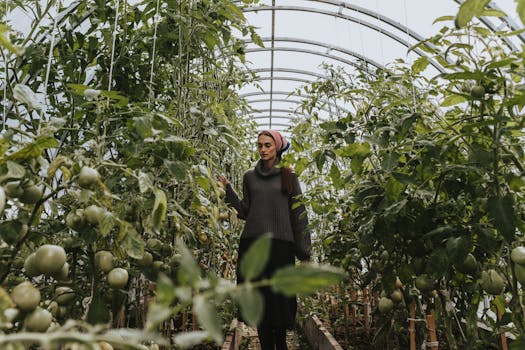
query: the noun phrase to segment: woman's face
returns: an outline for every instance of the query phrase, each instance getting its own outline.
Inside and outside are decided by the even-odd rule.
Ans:
[[[277,153],[276,146],[275,142],[272,137],[263,134],[258,137],[258,140],[257,147],[260,157],[263,161],[271,161],[276,159],[277,157]]]

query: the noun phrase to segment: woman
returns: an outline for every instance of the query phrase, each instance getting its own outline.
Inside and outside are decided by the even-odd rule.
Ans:
[[[254,241],[263,234],[270,232],[272,236],[271,254],[265,270],[259,278],[270,278],[275,271],[287,265],[295,265],[295,256],[301,260],[310,260],[311,237],[307,229],[308,221],[304,205],[295,205],[297,198],[301,191],[297,176],[290,167],[278,167],[282,154],[288,149],[290,144],[277,130],[266,130],[259,133],[257,147],[260,158],[254,169],[246,172],[243,178],[243,196],[242,201],[224,176],[218,177],[226,189],[226,202],[237,210],[239,218],[246,220],[245,226],[240,239],[238,260],[241,261],[243,256]],[[296,297],[288,298],[271,290],[269,287],[262,289],[265,302],[264,315],[257,328],[262,350],[286,350],[286,330],[294,327],[297,306]],[[237,269],[237,282],[242,284],[243,278]]]

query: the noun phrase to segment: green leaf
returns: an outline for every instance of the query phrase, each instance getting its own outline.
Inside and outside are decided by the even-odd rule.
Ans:
[[[459,11],[456,18],[457,27],[461,28],[465,26],[468,22],[472,20],[473,17],[482,15],[486,5],[491,1],[489,0],[467,0],[461,4]]]
[[[126,252],[129,256],[135,259],[142,259],[143,255],[144,255],[145,243],[139,236],[137,232],[133,226],[129,223],[125,221],[120,221],[120,228],[119,237],[122,237],[121,246]]]
[[[167,198],[165,194],[162,190],[158,188],[154,188],[155,201],[152,213],[152,218],[154,231],[158,233],[166,217],[167,209]]]
[[[169,306],[170,303],[174,300],[176,296],[175,289],[174,285],[170,278],[168,278],[164,273],[159,273],[157,282],[156,295],[157,302],[165,306]]]
[[[351,159],[351,163],[350,165],[351,169],[354,174],[359,174],[362,172],[363,168],[363,158],[359,157],[355,157]]]
[[[389,172],[395,168],[398,164],[398,162],[400,155],[396,152],[391,152],[384,154],[383,157],[381,164],[381,168],[385,171]]]
[[[155,302],[148,306],[147,320],[146,322],[145,329],[154,331],[157,327],[158,329],[159,324],[168,319],[172,314],[172,309],[166,305]]]
[[[173,338],[174,343],[178,348],[185,349],[193,347],[205,341],[211,335],[206,331],[194,331],[181,333],[176,334]]]
[[[459,95],[451,95],[447,97],[444,100],[440,105],[443,107],[447,107],[459,104],[467,101],[467,99],[465,96]]]
[[[493,17],[504,17],[508,15],[504,12],[500,10],[494,9],[487,9],[483,10],[480,16]]]
[[[28,144],[24,147],[16,152],[8,156],[7,159],[13,160],[20,159],[26,159],[40,156],[45,149],[52,148],[58,146],[58,141],[54,137],[48,136],[41,136],[36,139],[33,143]]]
[[[5,48],[15,55],[17,55],[21,54],[22,50],[14,45],[13,44],[5,34],[11,29],[8,26],[4,24],[0,24],[0,46]]]
[[[208,299],[201,295],[196,295],[193,300],[193,311],[197,317],[200,324],[204,329],[208,331],[213,340],[219,345],[223,342],[223,337],[221,325],[218,314],[216,308]]]
[[[9,221],[5,221],[0,223],[0,236],[5,243],[12,244],[16,243],[18,239],[23,226],[23,223],[17,220],[11,220]]]
[[[251,326],[256,327],[262,318],[264,309],[264,299],[261,293],[258,289],[252,288],[238,290],[236,294],[236,298],[240,307],[241,313],[243,318],[247,324]]]
[[[412,185],[416,183],[416,179],[412,175],[404,173],[398,172],[392,172],[391,174],[396,180],[405,185]]]
[[[397,201],[399,197],[399,196],[403,191],[405,187],[405,185],[404,185],[395,179],[395,177],[391,176],[385,185],[385,194],[387,198],[393,201]]]
[[[509,243],[513,242],[515,233],[516,225],[513,201],[512,197],[508,195],[504,197],[495,197],[489,198],[488,203],[488,210],[489,218],[492,220],[495,227]]]
[[[188,167],[186,163],[182,161],[170,161],[166,160],[165,162],[167,167],[170,172],[176,179],[181,181],[185,179],[187,175]]]
[[[420,56],[412,65],[411,70],[413,75],[416,75],[422,72],[426,69],[430,62],[427,56]]]
[[[109,309],[99,293],[95,292],[93,299],[89,305],[89,309],[87,313],[87,321],[91,324],[100,324],[109,322],[110,318],[110,314]]]
[[[470,72],[461,72],[445,74],[442,75],[443,78],[449,80],[480,80],[484,78],[485,78],[485,73],[477,70],[476,71]]]
[[[119,220],[110,212],[106,212],[99,224],[98,230],[100,235],[103,237],[107,237],[110,233],[113,228],[118,224]]]
[[[298,266],[290,266],[280,269],[272,276],[271,281],[274,290],[287,296],[302,295],[309,295],[321,289],[331,286],[340,282],[347,277],[343,270],[330,266],[323,265],[317,266],[306,264],[302,264]]]
[[[122,107],[126,106],[129,102],[128,98],[123,96],[117,91],[107,91],[101,90],[101,95],[117,102],[117,106]]]
[[[441,277],[448,270],[449,266],[449,262],[447,253],[445,249],[439,248],[441,249],[436,249],[432,252],[428,258],[428,261],[426,265],[426,272],[430,275],[437,278]]]
[[[326,160],[326,156],[324,152],[320,152],[316,155],[315,159],[316,159],[317,170],[318,168],[319,172],[322,172],[322,169]]]
[[[525,0],[516,0],[517,4],[516,10],[523,24],[525,24]]]
[[[144,193],[148,191],[153,189],[153,182],[151,177],[148,173],[140,172],[138,176],[139,188],[141,193]]]
[[[8,170],[7,175],[6,173],[5,178],[16,179],[20,179],[24,177],[25,175],[25,167],[22,166],[17,163],[11,161],[7,161],[6,163]]]
[[[330,172],[330,177],[336,189],[340,189],[343,187],[345,180],[341,177],[341,173],[337,165],[335,163],[331,165]]]
[[[242,259],[240,263],[240,272],[243,277],[248,281],[253,279],[260,275],[264,269],[268,260],[270,252],[271,246],[271,234],[264,234],[253,243],[248,250]]]
[[[194,285],[200,278],[200,270],[193,256],[190,252],[186,247],[181,239],[177,238],[176,245],[180,255],[180,267],[177,272],[177,276],[180,284],[183,285]]]
[[[435,24],[439,22],[446,21],[452,21],[454,20],[454,16],[443,16],[439,17],[433,21],[433,24]]]
[[[370,144],[365,142],[366,143],[354,143],[336,150],[335,151],[336,154],[342,157],[352,157],[356,156],[365,157],[370,153]]]
[[[43,107],[41,103],[29,86],[22,84],[16,84],[13,89],[13,97],[18,101],[27,105],[28,108],[33,109],[39,110]]]
[[[150,116],[141,116],[139,117],[134,117],[133,120],[133,126],[137,132],[143,139],[148,138],[153,136],[153,130],[152,117]]]

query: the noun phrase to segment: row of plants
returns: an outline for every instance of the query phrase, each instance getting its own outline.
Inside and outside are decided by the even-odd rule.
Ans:
[[[293,146],[298,152],[288,158],[311,188],[305,200],[315,212],[313,221],[320,239],[318,251],[323,260],[344,267],[354,281],[347,288],[359,291],[370,288],[381,296],[374,312],[373,345],[378,348],[394,345],[398,348],[409,348],[410,305],[415,304],[420,321],[430,312],[436,316],[439,340],[451,349],[485,349],[498,344],[495,335],[502,331],[512,332],[517,338],[510,347],[521,348],[525,340],[525,319],[523,295],[524,231],[524,197],[523,106],[523,52],[508,49],[501,39],[522,34],[523,30],[492,32],[474,20],[478,16],[503,16],[499,12],[486,9],[487,1],[465,1],[456,15],[436,19],[444,25],[437,34],[416,45],[444,67],[445,73],[428,76],[429,58],[423,56],[412,62],[399,59],[384,70],[349,72],[329,66],[324,68],[329,79],[316,82],[297,91],[306,98],[301,109],[310,117],[294,125]],[[351,114],[335,112],[327,118],[322,114],[323,100],[350,106]],[[428,339],[428,328],[421,322],[416,326],[418,346]],[[493,334],[487,336],[477,327],[480,320],[491,327]],[[523,2],[518,2],[518,10],[522,15]]]
[[[324,267],[303,266],[278,272],[272,279],[253,283],[266,261],[269,241],[265,236],[240,265],[248,283],[236,287],[226,277],[231,277],[240,225],[234,212],[223,202],[224,190],[215,179],[223,172],[236,184],[251,161],[254,124],[238,116],[249,108],[235,90],[253,78],[244,68],[244,35],[260,42],[254,28],[248,25],[239,6],[253,5],[250,0],[237,4],[230,0],[210,1],[139,1],[134,4],[116,1],[83,1],[64,7],[61,1],[51,0],[43,2],[11,1],[9,11],[22,11],[34,17],[29,33],[17,33],[4,26],[0,35],[7,78],[3,130],[0,142],[0,347],[8,349],[46,348],[97,349],[156,349],[160,346],[187,347],[210,340],[220,345],[237,303],[248,322],[254,325],[261,316],[259,285],[271,285],[286,293],[307,293],[343,278],[342,272]],[[186,312],[194,312],[200,325],[191,332],[179,328],[163,335],[158,332]]]

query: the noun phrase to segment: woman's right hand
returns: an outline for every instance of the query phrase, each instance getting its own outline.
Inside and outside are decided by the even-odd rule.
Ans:
[[[227,186],[229,182],[227,178],[225,176],[221,175],[220,176],[219,174],[218,179],[223,185],[223,186]]]

